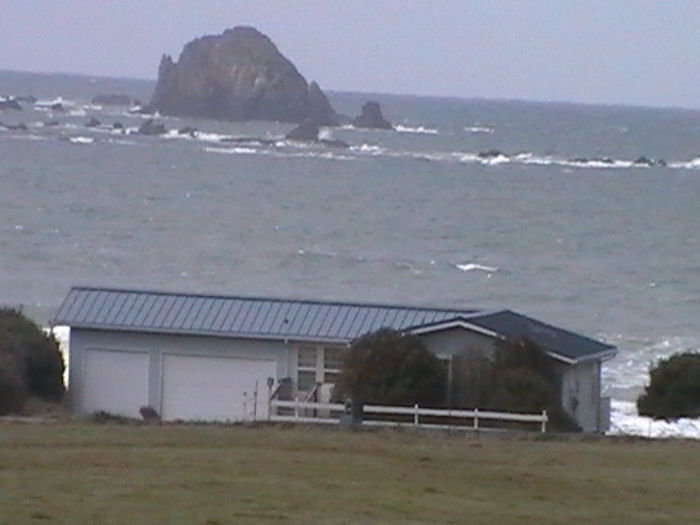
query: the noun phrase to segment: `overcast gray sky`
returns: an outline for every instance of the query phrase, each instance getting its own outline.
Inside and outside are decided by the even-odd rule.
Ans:
[[[202,34],[211,34],[236,25],[252,25],[268,35],[308,80],[316,79],[324,89],[466,97],[507,98],[663,106],[700,107],[700,0],[334,0],[278,1],[248,0],[0,0],[0,69],[55,72],[75,72],[94,75],[155,78],[160,56],[165,52],[177,57],[184,43]]]

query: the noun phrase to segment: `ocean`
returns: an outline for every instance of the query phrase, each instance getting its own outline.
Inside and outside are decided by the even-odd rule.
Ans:
[[[128,113],[125,108],[90,105],[91,98],[98,93],[125,93],[147,102],[154,85],[151,81],[0,72],[0,95],[33,95],[40,100],[22,111],[0,110],[0,121],[11,126],[24,123],[27,130],[0,127],[0,303],[21,308],[42,324],[47,324],[71,285],[102,285],[134,288],[512,309],[619,346],[619,355],[605,365],[604,388],[613,399],[613,432],[700,436],[700,422],[652,423],[636,415],[633,402],[644,387],[650,364],[675,352],[700,349],[700,111],[329,92],[329,98],[338,112],[356,116],[365,100],[378,100],[396,131],[370,131],[345,127],[323,130],[324,136],[349,143],[349,149],[295,144],[283,138],[293,125],[276,123],[234,123],[157,117],[170,131],[160,138],[133,134],[146,117]],[[195,136],[176,132],[187,125],[199,129]],[[85,127],[91,117],[100,121],[100,127]],[[51,111],[47,105],[59,102],[64,111]],[[265,140],[230,141],[242,137],[258,137]],[[114,121],[126,129],[113,130]]]

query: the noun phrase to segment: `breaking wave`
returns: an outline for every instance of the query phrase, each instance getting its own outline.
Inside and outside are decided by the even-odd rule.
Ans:
[[[494,129],[489,127],[481,126],[472,126],[468,127],[464,127],[464,130],[470,133],[477,134],[492,134],[494,131]]]
[[[464,272],[477,271],[481,271],[489,273],[495,273],[499,271],[499,268],[494,266],[489,266],[477,263],[471,262],[466,262],[468,263],[456,264],[455,267]]]
[[[398,124],[394,128],[396,132],[402,133],[423,134],[432,135],[436,135],[438,132],[438,130],[434,128],[429,128],[422,126],[418,126],[414,127]]]
[[[95,139],[93,137],[81,136],[76,136],[74,137],[69,137],[68,139],[71,143],[85,145],[94,143]]]
[[[700,439],[700,419],[681,418],[672,422],[654,420],[637,414],[635,402],[613,400],[611,404],[611,424],[608,435],[632,435],[653,438],[683,438]]]

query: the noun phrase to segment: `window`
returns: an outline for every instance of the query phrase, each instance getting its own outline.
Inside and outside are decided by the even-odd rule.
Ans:
[[[298,375],[297,387],[299,391],[308,392],[312,390],[316,383],[316,375],[315,371],[309,371],[299,370]]]
[[[297,370],[298,370],[297,385],[298,392],[307,392],[312,390],[316,383],[335,383],[337,377],[340,370],[344,348],[339,346],[337,347],[324,347],[307,345],[298,347]]]
[[[316,347],[309,346],[299,347],[298,356],[298,366],[301,368],[311,368],[315,369],[317,364],[317,351]]]
[[[324,350],[324,369],[329,372],[335,372],[340,370],[342,362],[342,349],[338,348],[330,347],[325,347]]]

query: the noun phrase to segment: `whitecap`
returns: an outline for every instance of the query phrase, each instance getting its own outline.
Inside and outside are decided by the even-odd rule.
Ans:
[[[474,271],[482,271],[490,273],[494,273],[499,271],[498,267],[483,265],[478,263],[468,262],[466,263],[458,264],[454,265],[460,270],[465,272]]]
[[[681,169],[700,169],[700,157],[686,162],[679,162],[669,163],[668,166],[672,168]]]
[[[477,134],[490,134],[494,132],[494,129],[489,127],[477,126],[472,126],[468,127],[464,127],[464,130],[470,133]]]
[[[196,139],[206,142],[212,142],[217,143],[222,141],[222,140],[231,138],[233,137],[229,135],[207,132],[197,131],[195,135],[196,135]]]
[[[92,137],[80,136],[77,136],[73,137],[69,137],[69,141],[74,144],[91,144],[96,140]]]
[[[364,153],[369,153],[373,155],[377,155],[387,152],[386,148],[381,147],[381,146],[364,143],[358,146],[351,146],[350,150],[359,152]]]
[[[236,147],[231,148],[209,147],[205,147],[204,151],[212,153],[231,154],[254,154],[258,151],[252,148]]]
[[[438,130],[434,128],[428,128],[421,125],[414,127],[398,124],[394,128],[396,132],[402,133],[423,134],[436,135],[438,132]]]
[[[77,108],[79,109],[74,109],[69,111],[68,114],[69,116],[80,117],[84,117],[88,114],[87,113],[84,108]]]

